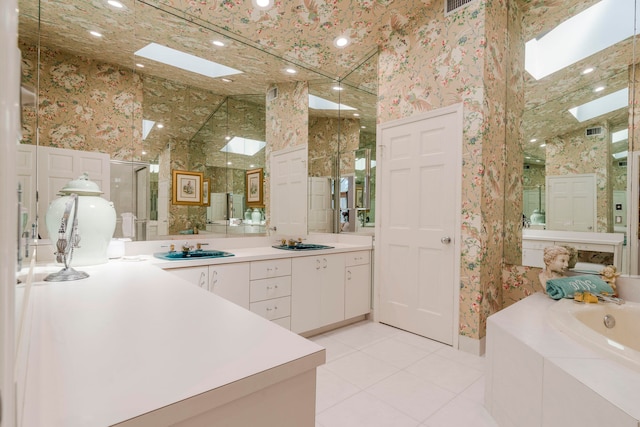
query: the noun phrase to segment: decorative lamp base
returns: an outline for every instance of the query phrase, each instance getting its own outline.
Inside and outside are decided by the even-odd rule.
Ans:
[[[44,281],[60,282],[61,281],[73,281],[83,279],[90,276],[86,273],[81,271],[77,271],[70,267],[64,268],[58,272],[50,274],[44,278]]]

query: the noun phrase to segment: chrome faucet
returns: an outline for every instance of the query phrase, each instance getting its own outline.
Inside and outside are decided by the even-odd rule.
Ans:
[[[617,304],[617,305],[621,305],[625,303],[626,302],[622,299],[618,297],[608,296],[610,295],[605,295],[597,293],[593,293],[598,299],[599,301]]]

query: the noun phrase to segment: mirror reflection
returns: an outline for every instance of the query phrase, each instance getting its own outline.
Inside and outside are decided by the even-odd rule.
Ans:
[[[39,94],[38,106],[25,107],[23,144],[38,147],[37,151],[25,146],[25,156],[33,156],[32,169],[21,171],[19,179],[30,189],[25,196],[33,214],[29,221],[38,224],[39,237],[48,238],[43,215],[60,188],[83,172],[103,190],[103,197],[113,201],[117,212],[116,236],[142,240],[197,232],[216,235],[265,233],[269,206],[247,202],[247,170],[266,170],[265,127],[267,88],[276,83],[307,81],[312,96],[335,102],[338,108],[314,107],[310,96],[309,132],[317,147],[308,163],[318,165],[309,176],[326,179],[321,226],[310,220],[322,216],[313,210],[309,214],[309,231],[339,232],[337,180],[339,171],[356,177],[355,153],[364,133],[375,134],[376,61],[373,52],[365,62],[338,83],[309,67],[297,67],[295,76],[283,71],[295,64],[260,49],[239,35],[163,4],[142,1],[115,7],[102,0],[77,0],[63,3],[54,1],[20,2],[19,42],[23,57],[23,85]],[[152,54],[159,45],[231,67],[212,77],[164,63]],[[201,173],[203,192],[200,205],[174,204],[172,197],[174,170]],[[345,115],[340,106],[350,105],[360,116]],[[346,162],[348,166],[341,169],[336,164]],[[343,91],[332,89],[337,84]],[[39,198],[36,206],[36,187]]]
[[[581,2],[576,1],[550,6],[528,4],[524,16],[523,39],[525,43],[525,59],[524,113],[522,120],[522,138],[524,142],[523,205],[523,224],[525,228],[569,231],[627,233],[627,190],[627,162],[630,135],[628,129],[632,112],[629,101],[634,95],[633,79],[635,6],[633,1],[619,2],[605,0]],[[575,43],[567,43],[567,33]]]

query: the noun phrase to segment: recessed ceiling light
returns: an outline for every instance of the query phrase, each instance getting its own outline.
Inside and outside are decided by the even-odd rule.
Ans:
[[[286,72],[290,74],[296,74],[297,72],[298,71],[292,68],[288,68],[284,70],[286,71]]]
[[[605,89],[605,87],[603,86],[598,86],[600,87],[596,87],[594,90],[594,92],[599,92]]]
[[[228,78],[222,78],[221,80],[226,83],[230,83],[234,81],[233,80]]]
[[[161,123],[160,123],[156,125],[158,126],[157,127],[161,129],[165,126]]]
[[[350,44],[350,40],[348,37],[342,36],[338,36],[334,41],[334,45],[339,48],[343,48],[349,45]]]
[[[531,159],[531,157],[529,156],[525,156],[525,159]]]
[[[225,136],[225,140],[227,140],[227,141],[231,139],[231,137],[229,136]]]
[[[536,162],[540,163],[542,161],[540,159],[536,159]]]
[[[537,141],[537,139],[535,138],[531,138],[533,139],[530,139],[531,144],[532,143]]]
[[[118,1],[114,0],[108,0],[108,2],[107,3],[112,6],[118,8],[122,8],[124,7],[123,4]]]
[[[144,64],[138,63],[135,65],[140,68],[144,68],[145,67]]]
[[[331,88],[334,90],[339,91],[340,91],[344,89],[343,87],[339,86],[335,86]]]
[[[354,118],[355,117],[359,117],[361,115],[358,113],[353,113]]]
[[[540,144],[540,148],[542,148],[546,147],[546,143],[542,143],[544,144]]]
[[[252,0],[253,5],[258,8],[261,9],[270,9],[273,5],[273,0]]]
[[[222,41],[216,40],[211,41],[213,42],[211,43],[215,45],[215,46],[224,47],[225,45]]]
[[[250,168],[254,168],[256,166],[254,164],[250,164],[249,166]]]
[[[362,125],[364,126],[361,126],[361,129],[366,129],[366,126]]]
[[[233,162],[229,161],[225,164],[230,165],[232,165],[232,163]]]
[[[144,149],[141,153],[142,155],[146,155],[147,153]]]
[[[90,31],[90,34],[96,37],[102,37],[102,34],[96,31]]]
[[[582,72],[583,75],[585,75],[590,73],[594,71],[594,68],[590,67],[585,69]]]

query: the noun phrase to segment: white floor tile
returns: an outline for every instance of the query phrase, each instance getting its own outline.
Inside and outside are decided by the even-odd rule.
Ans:
[[[365,347],[360,351],[375,357],[401,369],[406,367],[416,362],[429,354],[429,351],[417,347],[398,340],[394,337],[385,339]]]
[[[310,340],[326,348],[326,361],[329,362],[341,357],[347,354],[357,351],[355,348],[345,344],[328,336],[322,335],[310,338]]]
[[[361,392],[318,414],[317,421],[322,427],[417,427],[420,423],[406,415],[375,397],[365,392]]]
[[[348,381],[361,389],[368,387],[398,371],[399,369],[387,363],[361,352],[357,352],[345,356],[326,364],[325,368],[342,378]]]
[[[456,396],[455,394],[421,379],[404,371],[400,371],[368,388],[366,391],[374,395],[386,403],[387,403],[418,421],[424,421]]]
[[[484,405],[485,387],[484,374],[483,376],[462,392],[460,395],[468,399],[480,404]]]
[[[460,393],[480,378],[483,374],[483,372],[444,358],[435,354],[431,354],[405,369],[407,371],[448,390],[456,393]]]
[[[334,405],[359,392],[359,388],[338,376],[322,366],[317,369],[316,398],[316,412],[319,413]]]
[[[412,345],[420,348],[427,351],[432,352],[445,348],[450,348],[450,346],[441,343],[406,331],[400,331],[393,337],[398,340]]]
[[[485,371],[485,366],[486,360],[483,356],[479,356],[455,349],[451,347],[447,346],[438,350],[435,354],[436,354],[446,359],[460,363],[480,371]]]
[[[482,405],[467,399],[461,396],[458,396],[429,418],[420,426],[425,427],[498,427],[493,419]]]
[[[398,329],[375,322],[365,321],[350,325],[335,331],[327,333],[326,336],[337,340],[345,344],[358,349],[372,344],[381,340],[395,335],[398,333]]]

